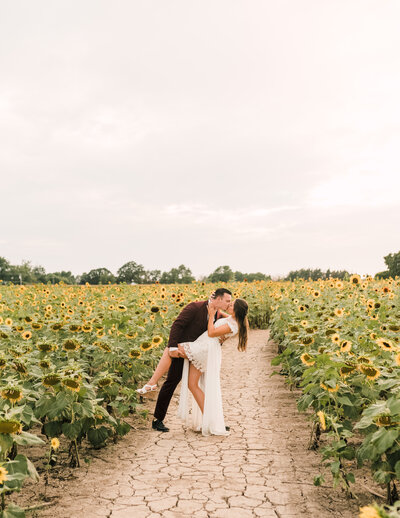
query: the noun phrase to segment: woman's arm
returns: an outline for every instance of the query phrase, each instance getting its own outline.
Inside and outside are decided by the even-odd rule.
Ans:
[[[220,310],[219,309],[219,312],[224,318],[228,318],[230,315],[229,314],[224,312]]]
[[[227,334],[231,332],[231,330],[228,324],[224,324],[224,325],[216,328],[213,321],[216,311],[212,306],[208,306],[208,312],[209,316],[208,323],[208,336],[213,337],[218,337]]]

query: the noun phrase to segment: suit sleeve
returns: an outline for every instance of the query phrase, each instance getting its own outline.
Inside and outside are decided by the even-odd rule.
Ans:
[[[183,332],[190,322],[191,322],[195,315],[197,307],[195,303],[190,303],[184,308],[173,323],[170,332],[169,336],[168,347],[176,347],[180,343]]]

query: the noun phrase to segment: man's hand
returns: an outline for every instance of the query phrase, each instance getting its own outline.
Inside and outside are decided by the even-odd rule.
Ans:
[[[207,306],[207,310],[208,312],[209,318],[213,318],[214,317],[217,310],[212,304],[210,304]]]
[[[221,345],[226,341],[228,337],[224,335],[222,335],[219,337],[219,341]]]

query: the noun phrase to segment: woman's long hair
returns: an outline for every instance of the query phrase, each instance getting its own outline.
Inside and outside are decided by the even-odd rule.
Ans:
[[[249,326],[247,317],[248,309],[248,305],[246,301],[242,299],[236,299],[234,303],[234,311],[236,320],[238,324],[238,338],[239,336],[238,349],[240,351],[245,351],[247,346],[248,332],[248,328]]]

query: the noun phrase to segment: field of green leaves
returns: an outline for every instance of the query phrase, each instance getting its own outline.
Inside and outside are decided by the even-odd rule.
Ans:
[[[22,518],[25,512],[8,501],[8,494],[22,489],[25,478],[38,478],[35,465],[19,451],[21,446],[47,444],[46,465],[49,469],[56,462],[60,441],[68,446],[70,466],[79,466],[82,441],[97,448],[130,431],[126,418],[140,409],[136,388],[147,378],[157,362],[167,341],[170,327],[182,307],[194,300],[205,300],[216,286],[211,284],[195,283],[188,285],[145,285],[70,286],[64,285],[0,286],[0,367],[2,374],[0,389],[0,518]],[[342,484],[349,492],[356,475],[348,467],[352,464],[369,466],[376,482],[386,486],[388,502],[393,503],[398,499],[397,488],[400,471],[400,280],[387,279],[379,281],[354,275],[347,281],[338,280],[281,282],[266,281],[229,283],[234,295],[246,298],[250,307],[249,319],[251,327],[270,327],[272,336],[279,346],[279,354],[274,360],[289,384],[301,388],[302,394],[297,404],[300,411],[311,411],[314,423],[310,446],[317,448],[322,432],[330,440],[321,450],[325,465],[333,475],[335,484]],[[385,516],[370,508],[364,516]],[[323,472],[315,477],[315,484],[321,484],[325,478]]]
[[[393,503],[398,500],[398,483],[400,476],[400,283],[397,278],[378,281],[353,275],[349,281],[330,280],[309,282],[300,280],[292,283],[277,283],[270,295],[273,300],[270,326],[273,338],[279,343],[280,353],[272,363],[279,365],[287,376],[288,384],[301,388],[302,394],[298,402],[299,411],[312,410],[315,420],[312,445],[317,448],[321,432],[326,433],[330,439],[329,444],[321,450],[325,464],[334,477],[335,485],[341,483],[348,491],[356,475],[346,467],[353,461],[359,467],[365,465],[369,466],[376,482],[386,486],[388,503]],[[321,484],[324,479],[322,473],[313,480],[316,485]],[[371,512],[371,516],[380,516]]]
[[[114,439],[129,432],[130,427],[124,418],[135,411],[138,404],[136,389],[150,374],[157,362],[167,341],[171,324],[183,307],[192,300],[206,300],[216,286],[194,283],[190,285],[169,285],[135,286],[123,285],[91,286],[41,285],[0,287],[0,367],[1,371],[0,398],[0,518],[21,518],[25,512],[6,500],[12,491],[20,491],[27,476],[37,480],[37,472],[32,462],[17,451],[20,446],[43,444],[43,436],[47,437],[48,449],[46,460],[48,468],[56,462],[60,439],[68,442],[69,465],[80,466],[80,446],[84,439],[96,448],[105,445],[110,438]],[[251,307],[250,321],[252,325],[265,327],[267,323],[267,303],[263,300],[264,283],[243,283],[230,284],[236,296],[246,297]]]

